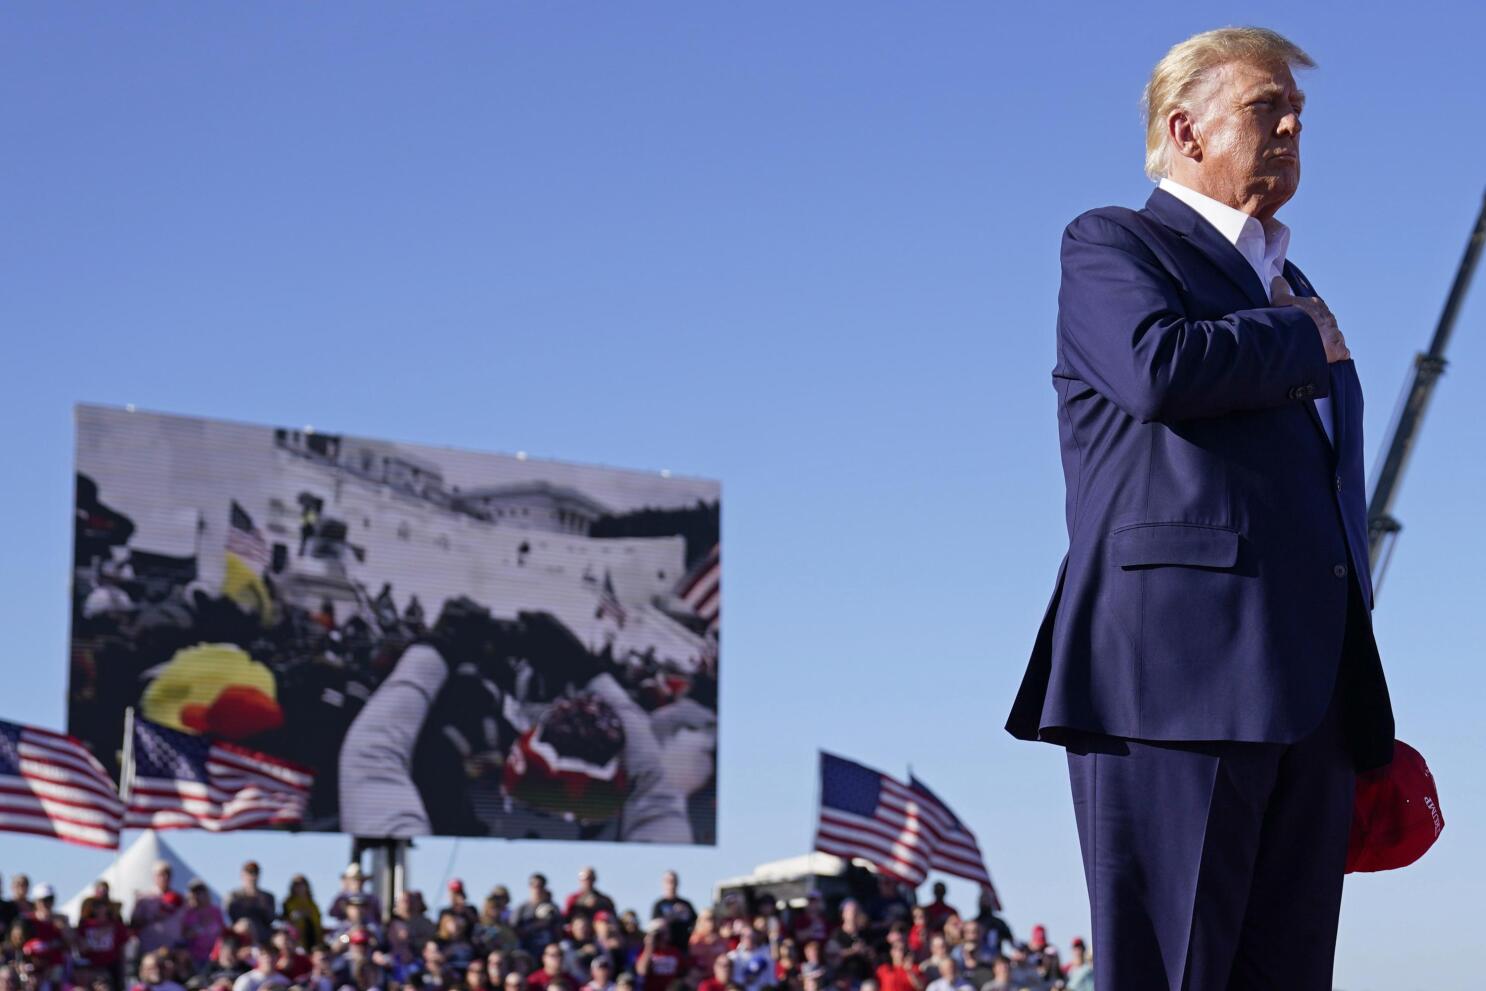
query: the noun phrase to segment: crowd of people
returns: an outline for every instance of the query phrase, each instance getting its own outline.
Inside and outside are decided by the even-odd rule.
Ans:
[[[817,889],[790,905],[763,894],[732,891],[700,909],[680,894],[677,874],[667,871],[648,914],[617,907],[590,867],[580,872],[575,892],[557,898],[542,873],[534,873],[520,902],[500,883],[476,900],[460,879],[448,882],[444,903],[433,913],[418,890],[402,891],[391,906],[382,906],[357,863],[342,873],[340,892],[322,909],[304,875],[294,875],[282,900],[260,886],[260,868],[252,860],[242,866],[241,883],[217,903],[201,878],[181,882],[164,860],[154,866],[154,890],[138,893],[127,916],[105,882],[98,882],[73,921],[58,914],[52,888],[16,873],[0,906],[0,991],[1024,991],[1089,991],[1094,987],[1087,947],[1078,937],[1061,951],[1038,925],[1020,942],[986,897],[974,915],[963,914],[947,902],[945,885],[935,883],[930,901],[916,904],[914,892],[881,875],[874,897],[829,903]]]

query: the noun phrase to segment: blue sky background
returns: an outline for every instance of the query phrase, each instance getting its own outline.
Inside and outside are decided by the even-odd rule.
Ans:
[[[1432,330],[1486,184],[1482,5],[821,3],[84,4],[8,4],[0,13],[0,328],[7,484],[0,486],[0,629],[6,630],[0,718],[63,725],[73,403],[80,400],[702,475],[724,480],[726,569],[720,845],[696,850],[427,841],[413,855],[414,884],[431,889],[449,865],[479,890],[544,868],[564,892],[587,861],[623,903],[649,903],[662,868],[677,866],[695,899],[716,879],[806,849],[814,811],[814,754],[821,746],[901,774],[909,763],[977,829],[1016,929],[1044,921],[1058,943],[1088,928],[1062,753],[1009,739],[1000,728],[1066,542],[1051,380],[1059,232],[1082,209],[1146,198],[1137,98],[1149,68],[1172,42],[1213,25],[1256,22],[1284,31],[1312,53],[1301,193],[1285,211],[1294,256],[1340,316],[1367,392],[1368,458],[1375,459],[1410,361]],[[1481,580],[1486,284],[1469,302],[1398,507],[1406,527],[1375,616],[1401,730],[1436,770],[1448,826],[1435,850],[1409,870],[1347,882],[1337,986],[1397,990],[1460,986],[1478,940],[1483,861]],[[304,869],[327,898],[349,847],[343,838],[243,836],[171,839],[214,884],[230,885],[244,856],[257,856],[273,889]],[[23,868],[71,893],[108,858],[39,839],[0,838],[0,872]]]

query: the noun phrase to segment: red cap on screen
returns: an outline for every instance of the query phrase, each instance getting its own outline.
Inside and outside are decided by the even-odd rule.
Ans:
[[[1346,868],[1347,872],[1374,872],[1405,867],[1417,860],[1432,846],[1445,825],[1434,780],[1422,756],[1402,741],[1395,741],[1393,761],[1372,774],[1358,777]]]
[[[35,957],[46,954],[48,947],[46,941],[36,938],[27,941],[23,944],[22,951],[23,955]]]
[[[464,886],[461,880],[456,878],[449,881],[447,886],[449,891],[464,891]]]
[[[1030,942],[1034,948],[1039,948],[1046,945],[1047,941],[1046,929],[1044,925],[1034,925],[1031,931]]]

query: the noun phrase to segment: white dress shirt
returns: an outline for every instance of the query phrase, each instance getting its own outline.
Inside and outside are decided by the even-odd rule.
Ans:
[[[1289,227],[1273,219],[1268,230],[1256,218],[1167,178],[1161,178],[1159,187],[1192,208],[1238,250],[1257,275],[1267,296],[1274,277],[1281,277],[1290,238]],[[1332,411],[1330,397],[1314,399],[1328,442],[1334,438]]]

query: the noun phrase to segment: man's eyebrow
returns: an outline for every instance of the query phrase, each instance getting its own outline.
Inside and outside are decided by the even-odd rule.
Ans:
[[[1274,99],[1282,96],[1286,93],[1284,88],[1275,84],[1262,84],[1248,93],[1246,97],[1246,102],[1262,99]],[[1304,91],[1296,89],[1292,103],[1304,104],[1306,98]]]

